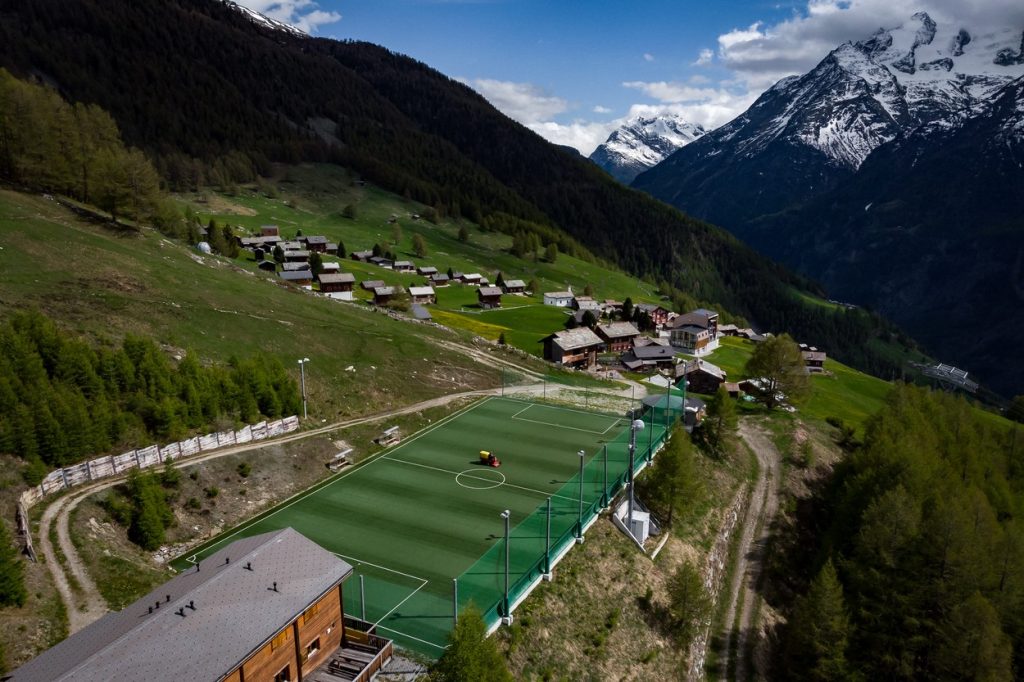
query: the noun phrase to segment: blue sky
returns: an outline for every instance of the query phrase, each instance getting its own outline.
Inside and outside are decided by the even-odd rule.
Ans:
[[[761,92],[783,76],[807,71],[842,41],[865,38],[881,26],[897,26],[922,8],[939,20],[953,18],[978,24],[1018,19],[1024,5],[1020,0],[718,0],[644,0],[637,2],[594,0],[236,0],[245,5],[318,36],[369,41],[413,57],[475,88],[501,110],[554,142],[573,145],[586,155],[616,127],[633,115],[670,111],[713,129],[743,112]]]

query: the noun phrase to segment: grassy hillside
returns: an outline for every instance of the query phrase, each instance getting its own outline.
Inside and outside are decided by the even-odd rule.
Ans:
[[[484,311],[477,308],[476,288],[455,285],[437,290],[438,304],[434,310],[435,320],[447,326],[463,329],[492,340],[504,333],[508,343],[534,354],[540,354],[539,338],[563,327],[566,312],[542,305],[542,292],[570,287],[579,293],[590,283],[597,298],[657,302],[658,297],[652,286],[613,267],[560,254],[553,263],[534,257],[519,258],[511,253],[512,237],[503,233],[482,231],[476,224],[443,220],[436,224],[411,216],[425,213],[427,207],[370,185],[355,184],[348,172],[335,166],[308,164],[279,170],[268,197],[267,187],[244,187],[232,195],[212,193],[179,196],[180,202],[193,208],[205,222],[211,219],[254,232],[262,225],[277,224],[288,239],[300,231],[305,235],[324,235],[344,245],[348,252],[369,249],[375,244],[419,265],[433,265],[443,272],[449,268],[464,272],[477,272],[493,281],[500,270],[506,279],[539,280],[542,289],[531,297],[505,296],[502,310]],[[342,269],[356,275],[357,280],[376,279],[402,286],[425,283],[422,276],[401,273],[342,258]],[[429,248],[425,258],[417,258],[411,242],[418,233]],[[459,224],[469,227],[469,240],[462,242],[458,240]],[[403,234],[399,244],[392,243],[396,223]],[[355,207],[355,218],[347,218],[342,214],[347,206]],[[369,301],[371,294],[359,290],[356,297]],[[256,264],[243,257],[245,267],[254,269]]]
[[[5,275],[0,297],[0,314],[20,308],[37,307],[69,330],[109,343],[129,333],[150,336],[168,348],[195,351],[203,362],[224,362],[234,354],[245,355],[261,350],[277,356],[291,368],[301,356],[312,359],[307,371],[311,416],[324,418],[359,413],[411,402],[447,392],[495,385],[501,374],[453,352],[440,353],[433,340],[457,338],[456,333],[405,323],[353,306],[306,295],[215,257],[203,256],[152,231],[120,233],[86,222],[49,199],[0,190],[0,271]]]

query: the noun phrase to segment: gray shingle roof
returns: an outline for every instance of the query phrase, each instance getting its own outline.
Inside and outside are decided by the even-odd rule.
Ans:
[[[593,331],[585,327],[578,328],[556,332],[550,336],[558,346],[564,350],[572,350],[589,346],[600,345],[602,341]]]
[[[609,339],[639,336],[640,332],[635,326],[628,322],[613,322],[613,323],[598,325],[597,328],[600,334]]]
[[[239,540],[201,562],[198,570],[187,570],[120,612],[110,613],[9,674],[12,682],[115,682],[119,681],[174,682],[181,680],[217,680],[236,667],[299,614],[352,572],[351,566],[290,528]],[[161,607],[149,614],[149,608],[159,602]],[[277,591],[270,589],[276,581]]]
[[[505,280],[504,284],[508,288],[525,288],[525,282],[522,280],[514,279],[512,280]]]
[[[481,287],[478,291],[478,296],[483,297],[500,297],[503,293],[502,289],[498,287],[486,286],[488,287]]]
[[[294,271],[283,271],[279,273],[279,277],[286,281],[299,281],[312,280],[313,276],[311,270],[296,270]]]
[[[319,277],[320,284],[350,283],[350,284],[355,282],[355,276],[351,273],[321,273]]]

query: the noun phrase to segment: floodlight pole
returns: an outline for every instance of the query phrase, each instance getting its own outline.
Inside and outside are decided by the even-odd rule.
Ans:
[[[307,402],[307,398],[304,375],[304,365],[311,360],[308,358],[304,358],[297,361],[300,367],[300,376],[303,407],[303,417],[304,419],[308,418]]]
[[[607,507],[609,502],[608,497],[608,462],[607,447],[606,443],[603,447],[603,478],[602,501],[602,507]]]
[[[585,451],[581,449],[578,453],[580,466],[579,467],[579,507],[578,528],[578,532],[576,540],[577,545],[583,543],[583,485],[584,469]]]
[[[361,619],[365,622],[366,618],[365,601],[364,576],[361,573],[359,577],[360,593]]]
[[[457,625],[458,615],[458,582],[457,578],[453,578],[453,627]]]
[[[668,431],[670,407],[671,403],[671,388],[673,383],[670,370],[666,370],[665,379],[666,377],[666,396],[665,419],[665,424],[666,432]],[[685,366],[685,359],[684,361],[684,368]]]
[[[545,572],[543,578],[549,582],[552,578],[550,550],[551,540],[551,498],[549,497],[546,502],[546,523],[545,546]]]
[[[630,426],[629,462],[628,469],[628,498],[627,527],[630,535],[634,538],[632,523],[633,519],[635,502],[634,493],[634,469],[636,437],[636,432],[645,428],[645,423],[641,420],[637,419],[632,422]]]
[[[504,540],[505,548],[504,585],[503,616],[502,620],[504,624],[510,625],[512,621],[510,610],[509,591],[509,562],[510,550],[509,546],[510,526],[510,510],[505,510],[500,514],[504,521]]]

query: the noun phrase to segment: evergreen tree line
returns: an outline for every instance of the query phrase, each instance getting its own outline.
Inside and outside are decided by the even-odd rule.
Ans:
[[[990,425],[962,399],[903,385],[894,390],[885,408],[869,424],[864,444],[838,465],[828,490],[819,499],[826,530],[817,549],[819,570],[795,605],[784,640],[782,668],[789,679],[1018,680],[1024,663],[1024,434]],[[805,565],[798,557],[791,565]]]
[[[0,68],[0,178],[38,190],[56,192],[101,207],[115,216],[126,215],[136,219],[163,217],[168,209],[162,204],[159,175],[141,150],[124,146],[117,126],[112,117],[96,105],[70,104],[49,88],[20,81],[5,70]]]
[[[36,483],[49,468],[68,465],[118,448],[179,440],[191,432],[212,430],[219,419],[253,423],[262,417],[277,418],[296,413],[302,405],[296,384],[278,360],[259,355],[242,359],[232,358],[226,366],[202,366],[191,352],[175,365],[152,341],[130,336],[118,347],[96,347],[62,333],[51,320],[37,312],[17,312],[0,326],[0,452],[13,454],[28,462],[30,483]]]

